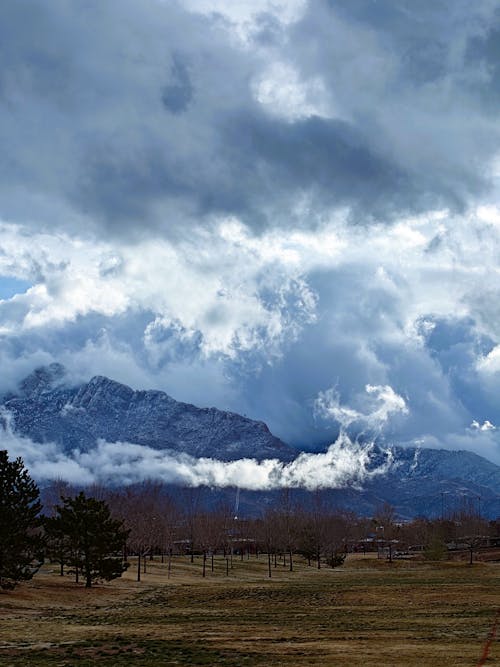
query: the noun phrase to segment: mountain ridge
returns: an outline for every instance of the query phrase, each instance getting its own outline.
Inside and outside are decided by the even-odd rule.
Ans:
[[[18,392],[12,392],[0,398],[0,405],[12,418],[14,432],[37,443],[52,442],[59,445],[66,454],[76,450],[87,452],[94,448],[98,439],[110,442],[128,442],[158,450],[168,450],[198,458],[211,458],[226,462],[246,458],[258,459],[279,459],[287,464],[300,454],[271,433],[265,423],[212,407],[200,408],[188,403],[179,402],[164,392],[156,390],[136,390],[99,374],[80,384],[70,384],[64,367],[56,363],[36,370],[20,383]],[[500,515],[500,466],[470,451],[373,445],[370,450],[367,471],[373,471],[382,466],[387,471],[383,474],[367,475],[361,489],[349,483],[341,489],[330,489],[327,494],[331,502],[361,513],[372,512],[386,501],[395,506],[400,516],[409,517],[420,514],[432,516],[461,511],[465,503],[492,518]],[[245,492],[247,496],[265,500],[269,492]],[[0,415],[0,421],[5,426],[5,416]]]
[[[12,416],[16,432],[37,442],[50,441],[62,446],[65,452],[74,449],[89,450],[99,438],[110,442],[125,441],[158,449],[170,449],[197,457],[204,456],[228,460],[250,457],[258,460],[277,457],[286,460],[293,458],[293,450],[270,432],[265,423],[212,407],[200,408],[188,403],[179,402],[164,392],[156,390],[134,390],[126,385],[99,375],[80,385],[70,386],[64,383],[64,368],[57,363],[50,366],[37,369],[20,383],[19,392],[7,394],[0,403]]]

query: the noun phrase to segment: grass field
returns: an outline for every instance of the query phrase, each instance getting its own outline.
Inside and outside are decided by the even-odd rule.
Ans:
[[[343,568],[318,570],[300,561],[292,574],[279,563],[268,580],[266,559],[235,560],[227,578],[223,559],[216,561],[214,574],[208,569],[206,579],[202,579],[200,559],[192,565],[187,558],[175,558],[171,578],[167,579],[166,564],[150,563],[141,583],[134,582],[134,566],[121,580],[86,590],[67,577],[61,578],[47,566],[34,579],[10,592],[0,593],[0,663],[1,667],[38,665],[63,667],[99,665],[106,666],[230,665],[285,666],[333,665],[338,666],[477,666],[500,600],[500,563],[478,563],[471,567],[463,563],[387,562],[371,557],[349,556]],[[500,665],[500,645],[492,643],[487,665]]]

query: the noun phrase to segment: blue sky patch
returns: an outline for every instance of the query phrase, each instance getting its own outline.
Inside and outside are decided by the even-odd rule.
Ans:
[[[0,299],[5,300],[10,298],[16,294],[24,293],[31,287],[31,283],[27,281],[11,277],[5,276],[0,276]]]

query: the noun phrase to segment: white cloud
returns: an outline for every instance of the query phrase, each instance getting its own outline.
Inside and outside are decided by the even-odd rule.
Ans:
[[[366,396],[358,397],[358,401],[363,405],[364,411],[360,411],[346,405],[341,405],[339,392],[336,388],[332,388],[318,394],[314,404],[315,413],[322,418],[337,421],[344,430],[353,424],[380,431],[394,415],[399,414],[405,415],[409,412],[404,399],[400,396],[388,385],[379,386],[365,385]]]
[[[496,430],[496,426],[492,424],[489,420],[485,420],[482,424],[476,420],[474,420],[471,424],[471,429],[485,432],[490,431],[494,431]]]
[[[256,345],[255,331],[265,331],[269,339],[279,340],[287,330],[279,303],[295,293],[294,302],[308,322],[314,317],[315,296],[308,284],[307,275],[315,271],[356,270],[366,290],[375,289],[399,300],[399,311],[394,334],[427,316],[467,316],[478,307],[472,295],[498,282],[494,248],[500,246],[498,231],[467,216],[438,219],[442,230],[439,242],[430,253],[429,248],[435,240],[436,217],[430,216],[402,221],[391,230],[381,226],[365,230],[350,229],[338,214],[314,231],[292,228],[286,236],[275,230],[256,237],[237,219],[224,219],[208,230],[194,229],[190,238],[176,241],[146,240],[134,245],[99,242],[56,234],[28,234],[17,226],[3,224],[0,229],[0,272],[35,282],[28,292],[1,302],[3,332],[61,323],[93,311],[111,317],[133,310],[149,310],[168,321],[179,321],[187,331],[201,331],[206,353],[230,351],[235,342],[245,350]],[[261,296],[262,291],[275,294],[275,307],[265,306]],[[469,228],[481,229],[481,237]]]
[[[487,355],[480,357],[477,361],[477,365],[478,371],[487,375],[492,375],[498,373],[500,370],[500,345],[496,345]]]
[[[117,250],[110,245],[59,235],[36,235],[28,238],[14,226],[3,225],[0,230],[11,270],[40,281],[25,293],[0,303],[3,334],[50,325],[56,327],[87,313],[96,313],[108,317],[121,315],[128,311],[150,311],[165,324],[178,323],[187,331],[201,333],[200,348],[205,355],[220,353],[233,356],[239,351],[265,346],[276,354],[285,336],[290,340],[297,335],[303,322],[313,321],[315,308],[315,296],[302,278],[300,261],[289,263],[287,244],[279,244],[275,238],[256,240],[244,235],[237,237],[227,233],[227,226],[223,225],[212,232],[196,231],[191,239],[175,244],[165,241],[147,241],[131,246],[124,244]],[[265,303],[260,295],[263,291],[273,297]],[[146,330],[146,344],[151,345],[153,341]]]
[[[270,66],[256,77],[253,83],[253,90],[255,98],[268,112],[292,121],[314,116],[326,118],[333,118],[338,116],[333,107],[332,101],[321,79],[317,77],[305,81],[301,80],[296,70],[290,64],[277,62]]]
[[[218,14],[227,21],[231,30],[244,45],[251,42],[259,17],[264,14],[268,14],[285,25],[295,22],[300,19],[309,0],[233,0],[229,2],[225,0],[183,0],[182,4],[190,11],[207,15]]]

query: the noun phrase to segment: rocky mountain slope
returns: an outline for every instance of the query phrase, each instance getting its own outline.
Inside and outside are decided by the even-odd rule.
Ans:
[[[291,459],[294,451],[271,434],[265,423],[213,408],[201,408],[177,401],[162,391],[135,391],[127,386],[101,376],[93,377],[89,382],[76,387],[66,386],[64,368],[56,363],[36,370],[22,382],[18,392],[4,397],[0,402],[12,418],[15,431],[37,442],[54,442],[67,451],[74,449],[87,450],[94,447],[98,438],[111,442],[121,441],[144,445],[157,449],[170,449],[197,457],[211,457],[223,460],[233,460],[245,457]]]
[[[396,506],[401,516],[448,516],[463,511],[477,513],[494,518],[500,515],[500,467],[478,455],[467,451],[454,451],[439,449],[423,449],[392,447],[394,463],[385,476],[372,478],[363,488],[363,499],[376,506],[386,501]]]

